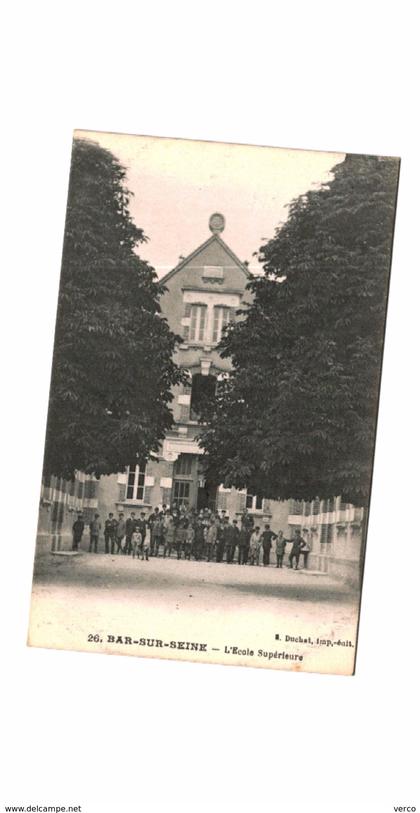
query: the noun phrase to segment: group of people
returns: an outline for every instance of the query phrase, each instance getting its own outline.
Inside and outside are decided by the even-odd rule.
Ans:
[[[138,518],[133,511],[126,520],[124,513],[120,512],[117,519],[112,512],[105,521],[103,530],[105,553],[127,555],[147,560],[151,557],[171,557],[173,552],[177,559],[192,559],[260,566],[262,553],[262,566],[270,565],[270,554],[274,544],[277,568],[282,568],[287,543],[292,543],[289,555],[289,568],[298,569],[301,555],[303,559],[303,567],[307,568],[310,545],[301,535],[299,529],[295,530],[292,540],[285,539],[282,530],[275,534],[266,522],[262,530],[245,509],[239,520],[235,519],[231,522],[226,511],[212,512],[208,509],[198,511],[164,506],[154,509],[148,517],[143,511]],[[99,513],[89,524],[90,541],[89,552],[97,553],[102,528]],[[81,513],[73,525],[73,550],[78,550],[86,526]]]

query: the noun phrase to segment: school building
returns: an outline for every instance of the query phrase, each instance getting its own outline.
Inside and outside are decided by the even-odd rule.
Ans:
[[[229,360],[221,358],[216,349],[225,325],[241,318],[237,311],[251,302],[251,293],[245,289],[251,275],[245,265],[221,237],[226,223],[222,214],[214,213],[209,220],[210,237],[190,254],[161,280],[167,289],[161,300],[162,315],[166,318],[172,331],[184,338],[176,350],[175,361],[188,374],[188,384],[174,388],[172,407],[174,419],[173,427],[166,436],[158,455],[118,475],[101,478],[98,491],[99,507],[101,511],[147,511],[161,505],[197,508],[226,509],[231,517],[239,516],[245,508],[269,522],[273,515],[271,502],[235,489],[225,489],[222,485],[206,481],[202,465],[203,451],[196,440],[200,429],[198,414],[200,401],[215,391],[218,381],[229,373],[231,366]],[[286,504],[276,504],[276,518],[286,530],[288,513]]]
[[[182,336],[183,342],[176,348],[175,361],[188,374],[188,384],[174,388],[172,407],[174,421],[161,446],[159,454],[119,474],[102,477],[98,480],[78,472],[74,484],[52,477],[50,483],[42,488],[39,527],[39,545],[45,549],[69,548],[71,539],[71,528],[78,511],[82,512],[87,522],[98,512],[103,523],[108,513],[123,511],[126,517],[132,511],[149,513],[155,506],[172,505],[226,510],[231,519],[238,518],[245,508],[254,515],[254,521],[260,525],[268,522],[275,531],[282,530],[287,538],[297,526],[311,542],[310,566],[352,581],[359,559],[362,517],[358,508],[342,505],[339,498],[332,503],[300,503],[269,500],[246,492],[207,481],[201,464],[203,452],[196,441],[199,432],[198,409],[200,401],[215,390],[218,381],[229,373],[230,361],[220,357],[217,348],[225,325],[243,317],[237,312],[251,301],[252,294],[245,289],[251,276],[247,267],[221,237],[226,224],[222,214],[214,213],[209,220],[210,236],[161,280],[167,289],[161,299],[161,311],[173,332]]]

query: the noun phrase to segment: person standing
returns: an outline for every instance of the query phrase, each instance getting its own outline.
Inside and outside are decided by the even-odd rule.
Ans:
[[[250,542],[250,564],[259,566],[260,550],[261,546],[261,542],[260,529],[257,525],[251,535]]]
[[[226,530],[228,523],[227,517],[225,520],[218,525],[217,534],[216,562],[222,562],[224,554],[225,549],[226,535]]]
[[[241,516],[241,527],[244,527],[249,533],[249,538],[254,528],[254,521],[252,515],[249,514],[246,508],[245,508]]]
[[[78,551],[79,547],[84,531],[84,527],[83,514],[78,514],[77,520],[73,523],[72,530],[73,540],[72,547],[72,551]]]
[[[130,555],[132,548],[132,536],[136,525],[135,514],[136,513],[132,512],[127,520],[126,519],[125,530],[126,542],[124,550],[124,554]]]
[[[238,538],[238,564],[246,564],[249,546],[249,535],[247,531],[243,525],[239,531]]]
[[[154,511],[149,515],[147,522],[149,528],[151,533],[151,545],[150,552],[151,556],[155,556],[155,527],[157,522],[160,518],[160,512],[158,507],[155,507]]]
[[[277,538],[276,545],[276,555],[277,563],[276,568],[282,568],[286,542],[283,535],[283,531],[279,531]]]
[[[113,552],[115,541],[116,527],[117,523],[112,512],[108,514],[108,518],[105,521],[104,531],[105,547],[105,553],[109,555],[111,547]]]
[[[146,537],[147,529],[147,525],[145,512],[141,512],[140,517],[138,524],[142,539],[142,549],[143,547],[144,541]]]
[[[116,528],[115,540],[117,549],[116,552],[118,554],[123,552],[123,540],[125,536],[125,531],[126,525],[124,517],[124,513],[120,512],[119,517]],[[112,546],[112,553],[114,553],[114,546]]]
[[[133,532],[131,541],[132,545],[132,557],[135,558],[136,554],[138,559],[140,559],[141,549],[141,535],[139,530],[138,525],[136,525]]]
[[[195,525],[195,529],[194,543],[193,554],[196,561],[200,560],[202,556],[204,544],[204,525],[202,520],[199,518]]]
[[[141,538],[141,542],[142,560],[149,561],[149,555],[151,540],[151,535],[150,528],[145,524],[145,529],[144,536],[140,529]]]
[[[217,527],[216,520],[212,519],[208,528],[206,538],[206,548],[207,562],[212,561],[217,537]]]
[[[152,537],[152,543],[151,554],[157,557],[159,556],[159,548],[163,541],[163,537],[164,525],[163,519],[160,515],[157,519],[153,524],[151,531]]]
[[[312,548],[311,549],[311,545],[308,535],[307,537],[303,539],[304,544],[301,548],[301,552],[303,557],[303,565],[304,569],[307,569],[308,565],[308,558]]]
[[[295,529],[294,534],[292,541],[292,547],[289,556],[289,567],[296,570],[298,569],[301,550],[305,546],[305,542],[302,537],[299,529]],[[293,566],[293,562],[295,562],[295,566]]]
[[[184,521],[181,517],[176,525],[175,532],[175,545],[178,561],[181,557],[181,553],[183,549],[185,544],[186,534],[186,530]]]
[[[191,521],[186,528],[185,538],[185,542],[184,555],[185,559],[191,559],[191,553],[194,545],[195,535],[195,530]]]
[[[263,552],[263,565],[268,567],[270,560],[270,552],[272,547],[272,543],[275,538],[276,540],[276,535],[270,528],[270,524],[265,524],[263,533],[262,533],[261,537]]]
[[[173,519],[171,515],[167,513],[166,520],[164,526],[164,551],[163,556],[170,558],[173,545],[175,541],[175,524]]]
[[[98,513],[96,513],[93,520],[90,523],[90,539],[89,552],[92,552],[92,547],[95,553],[99,552],[98,551],[98,543],[101,526],[100,518]]]
[[[233,520],[232,524],[228,523],[227,527],[226,536],[227,548],[226,559],[227,563],[233,563],[234,556],[239,536],[239,530],[237,524],[237,520]]]

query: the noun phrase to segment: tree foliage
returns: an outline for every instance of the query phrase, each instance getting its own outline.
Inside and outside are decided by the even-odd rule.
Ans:
[[[111,153],[95,143],[76,139],[73,148],[54,349],[44,468],[44,475],[73,476],[76,469],[97,474],[116,472],[155,449],[173,421],[169,405],[172,385],[180,380],[181,374],[171,359],[177,340],[160,314],[159,299],[164,289],[158,282],[153,268],[136,254],[136,246],[146,240],[143,230],[135,225],[129,213],[130,194],[125,183],[126,171]]]
[[[215,401],[204,417],[208,422],[200,440],[207,454],[208,475],[225,484],[248,488],[253,493],[280,499],[308,499],[338,495],[355,504],[366,503],[370,489],[391,252],[398,170],[398,160],[349,154],[332,172],[332,178],[327,184],[302,196],[291,205],[287,222],[277,228],[274,237],[259,250],[265,274],[248,284],[255,297],[243,320],[228,328],[220,346],[222,357],[230,357],[234,368],[229,380],[219,387]]]

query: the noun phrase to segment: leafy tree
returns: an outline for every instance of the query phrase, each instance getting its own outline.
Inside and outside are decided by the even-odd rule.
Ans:
[[[97,144],[86,140],[75,140],[73,148],[54,349],[44,468],[44,477],[52,474],[72,478],[76,469],[97,475],[120,471],[127,465],[157,449],[161,438],[172,423],[172,415],[168,405],[171,400],[171,387],[181,379],[181,373],[171,360],[177,340],[160,314],[159,299],[164,289],[158,282],[153,268],[136,254],[136,246],[146,240],[145,233],[132,222],[128,207],[130,194],[125,184],[126,172],[114,156]]]
[[[216,399],[204,416],[208,423],[200,440],[207,454],[208,474],[228,486],[247,487],[253,493],[280,499],[309,499],[340,494],[348,501],[363,505],[369,496],[372,466],[398,171],[398,160],[351,154],[334,168],[332,181],[292,202],[287,222],[276,229],[275,236],[259,250],[265,274],[248,285],[255,296],[243,319],[227,330],[220,345],[222,357],[231,357],[233,373],[218,390]]]

